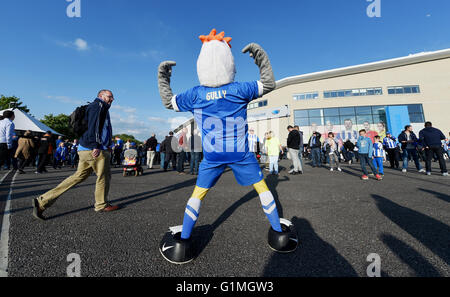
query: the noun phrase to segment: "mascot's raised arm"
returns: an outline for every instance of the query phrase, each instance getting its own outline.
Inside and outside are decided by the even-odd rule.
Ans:
[[[209,35],[203,35],[199,37],[203,44],[197,63],[197,72],[200,85],[177,95],[173,94],[170,84],[172,68],[176,63],[172,61],[166,61],[161,63],[158,70],[158,85],[163,104],[166,108],[184,112],[192,112],[202,134],[202,145],[204,157],[200,165],[196,186],[187,204],[184,215],[183,225],[169,228],[160,245],[160,251],[164,258],[172,263],[181,264],[189,262],[196,256],[196,250],[191,239],[191,234],[199,215],[201,203],[210,189],[214,186],[226,168],[231,168],[239,184],[243,186],[253,185],[260,197],[263,209],[271,225],[268,236],[269,246],[274,250],[280,252],[291,252],[295,250],[298,244],[297,235],[291,223],[285,219],[280,219],[274,198],[267,186],[258,163],[253,153],[249,152],[248,145],[247,107],[248,103],[274,90],[276,85],[270,61],[265,51],[256,43],[249,44],[241,51],[252,56],[260,70],[260,80],[249,82],[234,82],[236,70],[230,44],[231,38],[225,36],[224,32],[218,34],[214,28]]]

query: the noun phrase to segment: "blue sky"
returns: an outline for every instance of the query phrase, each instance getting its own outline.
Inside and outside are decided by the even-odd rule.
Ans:
[[[189,114],[172,112],[164,109],[159,98],[156,75],[157,67],[161,61],[169,59],[177,61],[172,80],[172,87],[175,93],[197,85],[196,62],[201,46],[198,36],[216,28],[231,37],[237,70],[236,80],[244,81],[259,79],[259,73],[251,58],[239,52],[247,43],[258,42],[268,51],[277,80],[289,76],[403,56],[413,53],[450,48],[450,0],[381,0],[381,18],[368,18],[366,8],[370,3],[365,0],[351,0],[221,1],[81,0],[81,18],[68,18],[66,14],[67,0],[1,0],[0,5],[0,94],[19,96],[29,107],[38,120],[46,114],[71,113],[76,106],[94,98],[98,90],[104,88],[112,89],[116,98],[112,112],[114,133],[131,133],[143,141],[154,131],[161,138],[170,128],[188,118]]]

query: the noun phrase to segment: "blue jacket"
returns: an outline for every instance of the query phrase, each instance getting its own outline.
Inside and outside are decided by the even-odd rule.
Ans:
[[[360,135],[358,139],[356,145],[358,149],[358,153],[361,154],[368,154],[370,158],[371,157],[373,153],[373,144],[371,139],[367,137],[361,136]]]
[[[102,100],[97,97],[93,102],[88,105],[86,112],[86,117],[88,124],[88,129],[82,136],[79,141],[80,145],[85,148],[91,149],[102,149],[104,150],[110,148],[112,144],[112,128],[110,119],[109,112],[110,105],[106,103]]]
[[[419,133],[419,140],[423,147],[438,146],[442,146],[442,140],[446,139],[445,135],[440,130],[433,127],[429,127],[422,129]]]

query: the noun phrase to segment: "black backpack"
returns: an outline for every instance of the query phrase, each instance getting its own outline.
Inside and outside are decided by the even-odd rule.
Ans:
[[[83,105],[81,106],[76,108],[74,112],[70,115],[69,120],[69,126],[77,138],[80,138],[88,129],[88,123],[86,115],[88,105]]]

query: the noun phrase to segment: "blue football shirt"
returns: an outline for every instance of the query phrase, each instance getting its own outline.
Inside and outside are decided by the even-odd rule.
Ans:
[[[248,145],[247,106],[250,101],[262,96],[263,85],[257,81],[252,82],[235,82],[218,87],[213,87],[197,86],[181,94],[174,96],[172,100],[172,105],[176,111],[187,112],[192,112],[202,134],[202,146],[205,159],[210,162],[222,164],[238,162],[244,160],[249,151]]]

